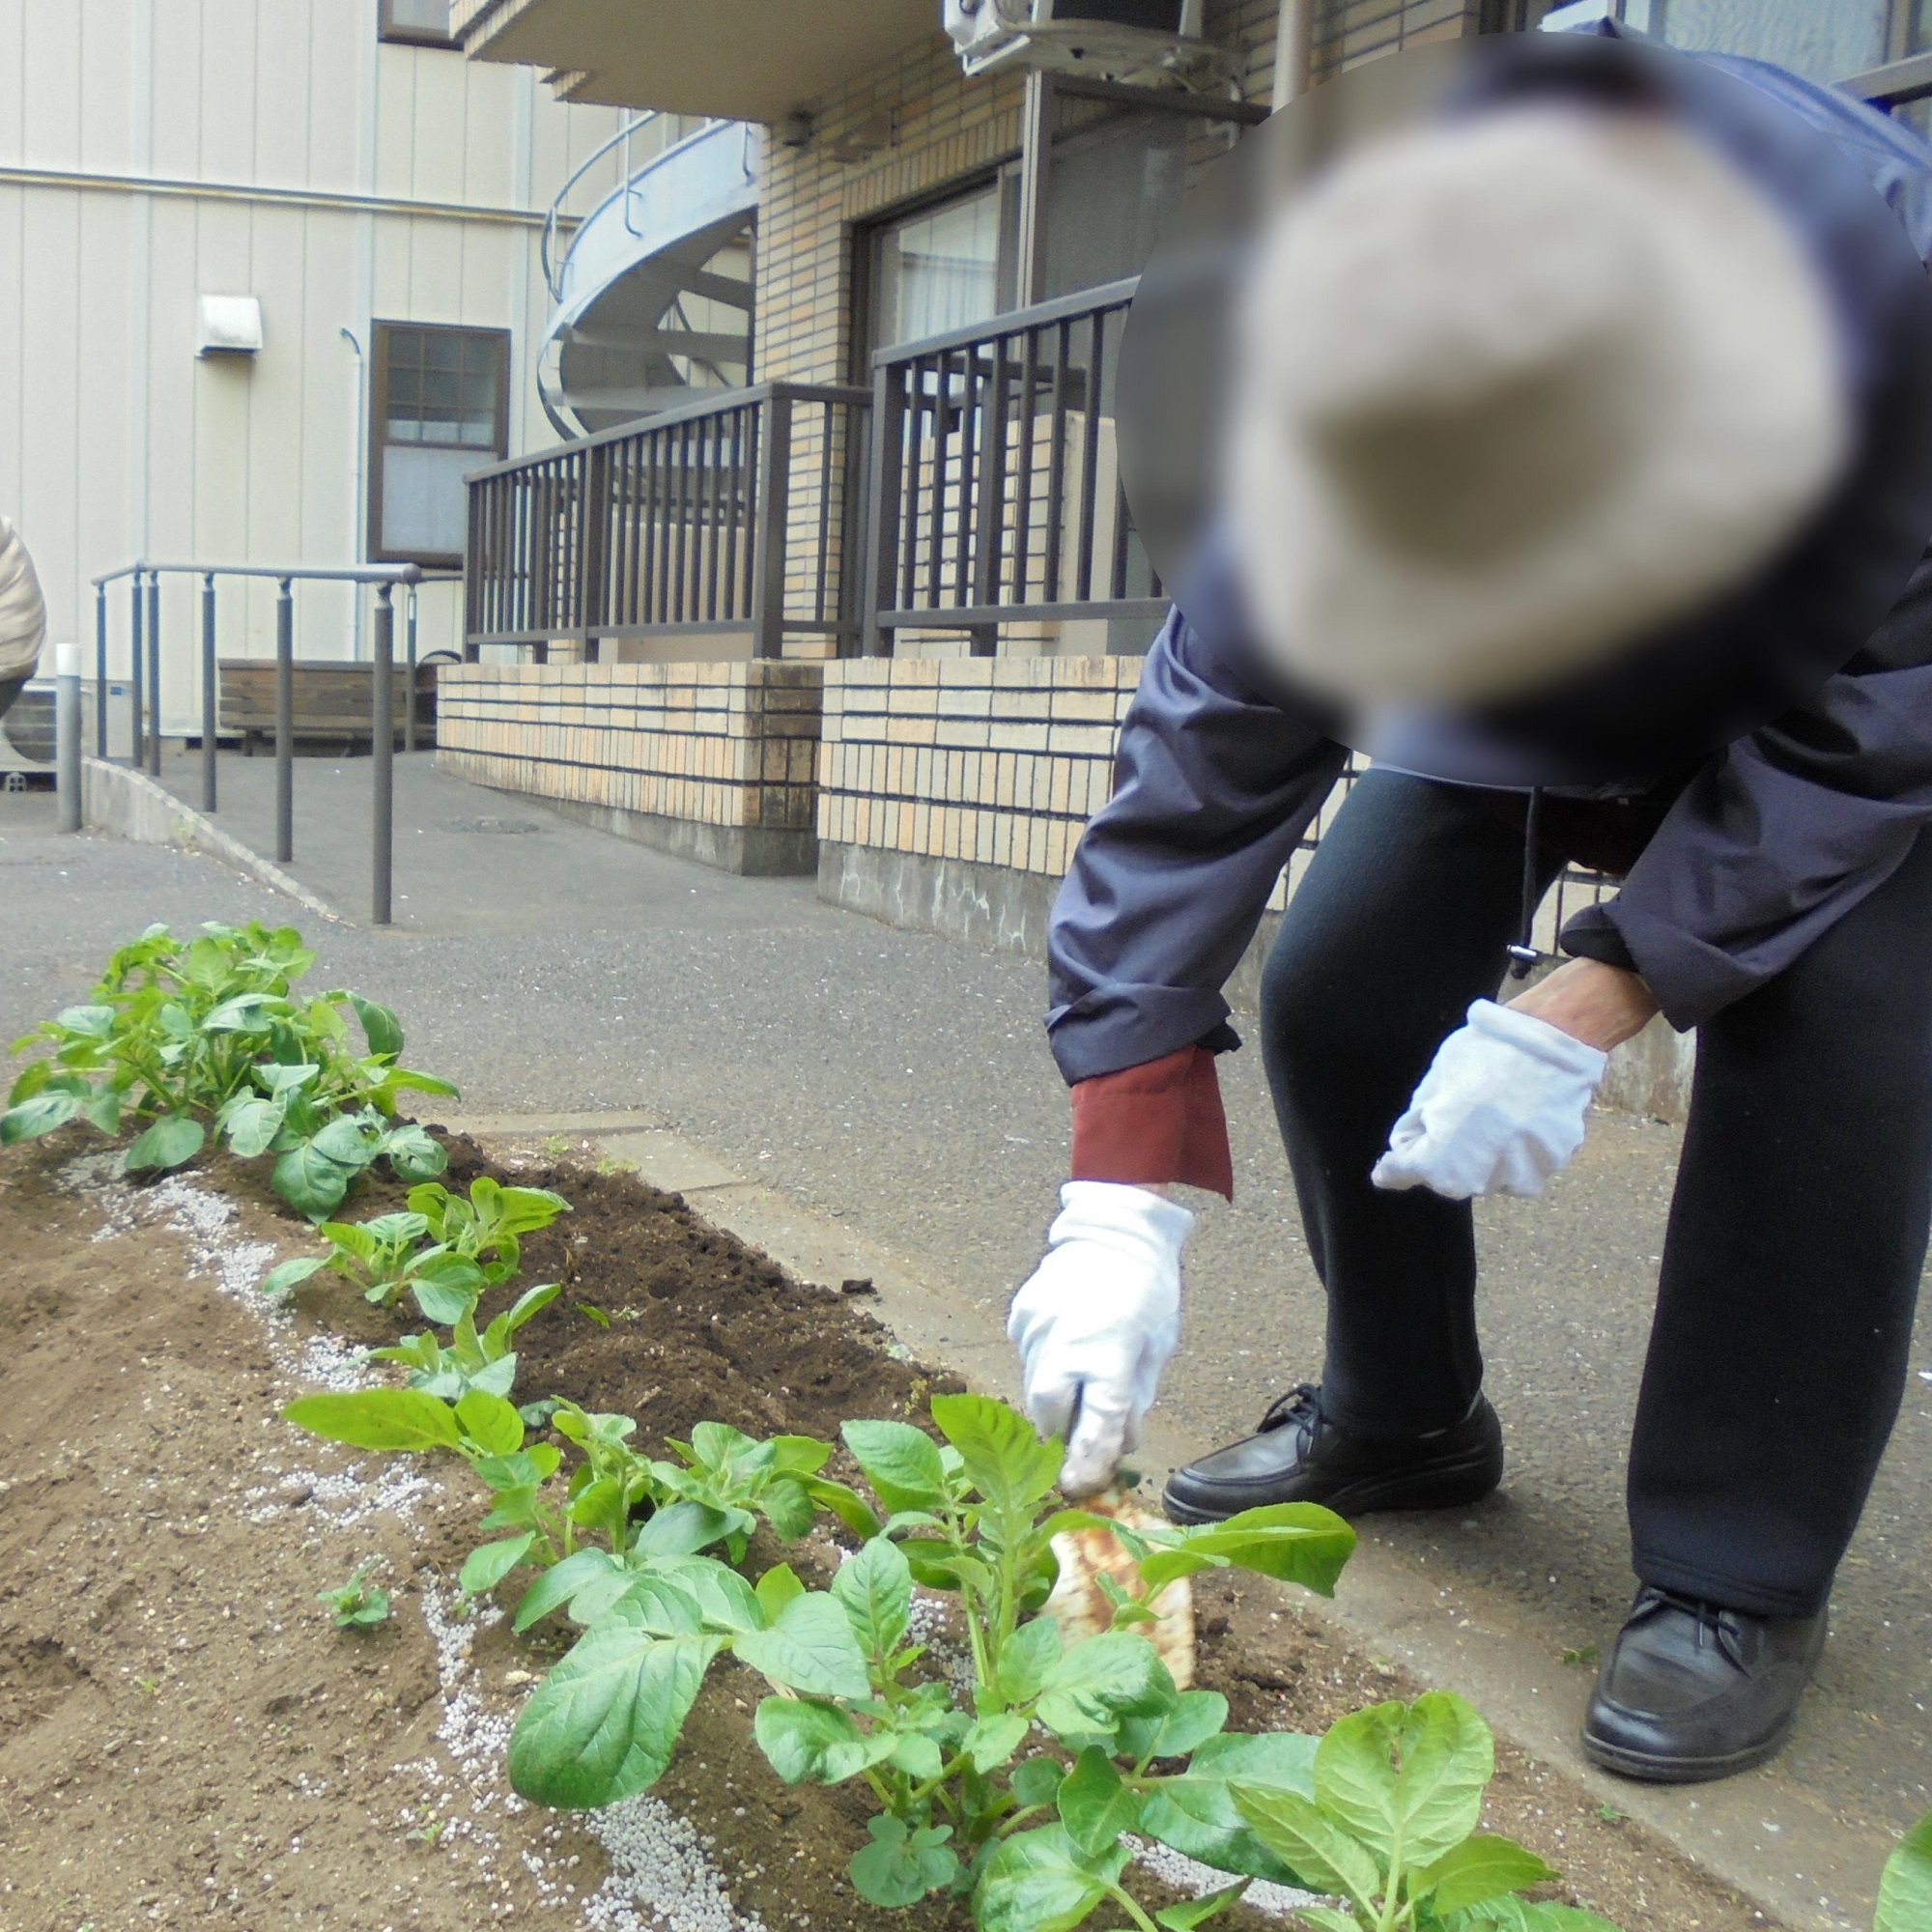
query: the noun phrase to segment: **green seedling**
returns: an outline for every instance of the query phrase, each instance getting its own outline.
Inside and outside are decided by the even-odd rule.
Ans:
[[[1599,1649],[1594,1643],[1564,1649],[1560,1654],[1560,1662],[1567,1666],[1595,1668],[1599,1661]]]
[[[387,1620],[391,1614],[391,1602],[387,1592],[367,1580],[376,1559],[369,1559],[357,1567],[347,1581],[337,1588],[317,1593],[318,1600],[333,1610],[335,1626],[340,1630],[356,1630],[373,1628]]]
[[[295,927],[209,923],[187,941],[157,924],[114,952],[88,1004],[71,1008],[14,1042],[14,1053],[42,1049],[14,1081],[0,1123],[0,1145],[31,1139],[81,1119],[110,1137],[138,1127],[123,1160],[129,1173],[171,1171],[199,1155],[212,1133],[241,1158],[274,1154],[273,1185],[289,1204],[318,1219],[338,1205],[364,1168],[384,1157],[406,1179],[422,1180],[443,1170],[444,1152],[421,1128],[393,1119],[403,1091],[453,1096],[452,1085],[402,1065],[403,1031],[389,1009],[344,990],[304,998],[294,990],[315,960]]]
[[[399,1363],[408,1370],[410,1386],[452,1402],[473,1388],[507,1398],[514,1383],[518,1360],[511,1345],[517,1330],[558,1296],[562,1285],[554,1283],[532,1287],[478,1332],[475,1321],[475,1291],[420,1281],[412,1284],[418,1304],[431,1320],[447,1320],[454,1309],[450,1341],[443,1345],[432,1333],[407,1335],[400,1344],[369,1350],[370,1358]]]
[[[423,1216],[430,1238],[447,1253],[479,1266],[486,1285],[496,1285],[513,1276],[521,1262],[520,1236],[549,1226],[558,1215],[570,1211],[569,1202],[552,1190],[502,1185],[486,1176],[471,1183],[468,1200],[434,1181],[413,1188],[409,1197],[409,1209]]]
[[[577,1311],[600,1328],[608,1330],[611,1325],[611,1317],[607,1312],[591,1303],[580,1301],[575,1304]]]
[[[1307,1889],[1343,1899],[1345,1905],[1303,1907],[1297,1916],[1316,1932],[1468,1932],[1498,1925],[1523,1932],[1615,1932],[1608,1922],[1586,1911],[1520,1896],[1557,1876],[1538,1856],[1508,1838],[1478,1831],[1484,1795],[1494,1772],[1493,1739],[1472,1706],[1452,1693],[1438,1691],[1356,1712],[1339,1720],[1316,1746],[1300,1783],[1264,1788],[1236,1776],[1228,1796],[1254,1841]]]

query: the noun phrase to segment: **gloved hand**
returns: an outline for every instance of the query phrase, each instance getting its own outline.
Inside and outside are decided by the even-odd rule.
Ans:
[[[1048,1253],[1011,1302],[1007,1331],[1020,1352],[1026,1411],[1042,1434],[1067,1441],[1060,1487],[1071,1496],[1092,1493],[1111,1481],[1122,1454],[1134,1447],[1178,1338],[1181,1250],[1195,1218],[1189,1210],[1143,1188],[1115,1182],[1072,1180],[1061,1188],[1062,1210],[1048,1232]]]
[[[1499,1193],[1537,1198],[1548,1177],[1567,1164],[1583,1142],[1587,1109],[1607,1065],[1607,1055],[1541,1019],[1481,999],[1469,1007],[1466,1025],[1444,1040],[1370,1177],[1377,1187],[1395,1191],[1422,1185],[1450,1200]]]

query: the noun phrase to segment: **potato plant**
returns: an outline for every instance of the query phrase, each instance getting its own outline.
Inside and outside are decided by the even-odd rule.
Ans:
[[[304,999],[294,990],[315,960],[294,927],[209,923],[185,941],[157,924],[113,953],[88,1004],[68,1009],[14,1043],[14,1053],[42,1049],[14,1081],[0,1123],[0,1145],[31,1139],[81,1119],[108,1136],[140,1127],[124,1158],[128,1172],[167,1171],[199,1154],[211,1132],[242,1158],[274,1154],[273,1186],[296,1208],[318,1219],[338,1205],[365,1167],[384,1158],[406,1179],[427,1180],[446,1165],[444,1152],[419,1126],[393,1119],[403,1091],[454,1095],[452,1085],[401,1065],[404,1035],[392,1010],[350,991],[331,991]]]
[[[409,1291],[427,1321],[450,1326],[474,1310],[482,1293],[514,1277],[521,1263],[520,1236],[548,1226],[571,1205],[552,1190],[502,1185],[487,1176],[473,1180],[468,1201],[433,1181],[411,1190],[409,1208],[357,1223],[324,1222],[317,1231],[330,1245],[325,1256],[297,1258],[279,1264],[263,1282],[264,1292],[280,1294],[327,1267],[355,1283],[369,1302],[387,1307]]]
[[[1906,1833],[1889,1859],[1882,1876],[1872,1932],[1932,1932],[1932,1812],[1927,1813]]]

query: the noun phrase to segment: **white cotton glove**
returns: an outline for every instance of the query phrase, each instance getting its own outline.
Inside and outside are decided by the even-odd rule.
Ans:
[[[1067,1444],[1060,1486],[1069,1495],[1085,1495],[1107,1486],[1122,1454],[1138,1444],[1142,1425],[1178,1341],[1181,1249],[1195,1218],[1189,1210],[1143,1188],[1113,1182],[1073,1180],[1061,1189],[1062,1210],[1048,1231],[1048,1253],[1011,1302],[1007,1331],[1021,1355],[1025,1410],[1044,1436],[1061,1435]]]
[[[1566,1165],[1583,1142],[1587,1110],[1607,1065],[1607,1055],[1537,1017],[1482,999],[1469,1007],[1466,1025],[1443,1041],[1370,1177],[1377,1187],[1393,1191],[1424,1186],[1450,1200],[1495,1194],[1540,1197],[1547,1178]]]

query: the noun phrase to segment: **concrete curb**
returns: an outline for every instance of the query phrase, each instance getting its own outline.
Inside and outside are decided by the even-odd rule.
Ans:
[[[337,923],[350,923],[337,911],[274,864],[180,800],[145,773],[89,756],[83,763],[83,820],[85,827],[136,841],[203,852],[233,865],[319,916]]]
[[[1599,1772],[1580,1755],[1576,1732],[1590,1673],[1565,1666],[1533,1633],[1516,1627],[1505,1601],[1444,1588],[1428,1571],[1378,1539],[1373,1518],[1364,1529],[1343,1591],[1334,1602],[1296,1597],[1308,1613],[1328,1619],[1377,1654],[1402,1662],[1427,1682],[1458,1690],[1477,1704],[1499,1735],[1652,1832],[1710,1877],[1741,1893],[1796,1932],[1855,1932],[1870,1923],[1871,1895],[1890,1840],[1871,1826],[1838,1817],[1816,1796],[1772,1769],[1717,1784],[1673,1788],[1633,1784]],[[682,1196],[703,1219],[759,1249],[796,1279],[834,1288],[849,1278],[869,1278],[877,1294],[864,1303],[915,1356],[953,1369],[976,1387],[1017,1400],[1013,1352],[1004,1334],[1004,1297],[982,1299],[835,1219],[738,1175],[704,1148],[639,1113],[445,1116],[444,1128],[497,1143],[505,1153],[533,1153],[559,1135],[632,1166],[648,1184]],[[1214,1445],[1193,1439],[1155,1416],[1137,1461],[1152,1482]]]

